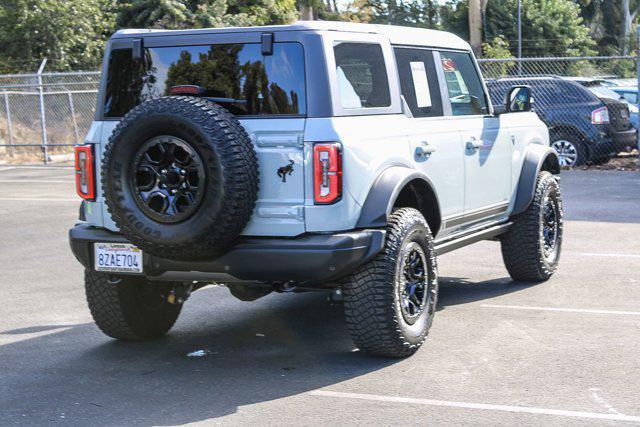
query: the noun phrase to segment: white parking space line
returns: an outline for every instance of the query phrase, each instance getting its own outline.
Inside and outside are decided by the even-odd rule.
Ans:
[[[580,253],[579,255],[583,256],[594,257],[613,257],[620,258],[618,257],[625,258],[640,258],[640,254],[627,254],[605,253]]]
[[[40,183],[44,184],[57,183],[75,183],[75,180],[59,180],[61,179],[55,180],[37,180],[23,179],[1,180],[0,178],[0,183],[13,183],[17,184]]]
[[[76,199],[68,198],[29,198],[21,197],[23,198],[7,197],[0,197],[0,201],[12,201],[35,202],[75,202],[79,203],[82,201],[78,198]]]
[[[528,310],[540,311],[561,312],[586,313],[591,314],[623,315],[634,316],[640,316],[640,312],[634,311],[620,311],[610,310],[588,309],[566,308],[547,307],[527,306],[504,305],[492,304],[482,304],[481,307],[486,308],[501,308],[505,309]]]
[[[73,166],[11,166],[9,167],[0,167],[0,171],[20,169],[24,169],[24,170],[28,169],[33,170],[57,170],[61,171],[69,169],[73,169]]]
[[[404,403],[409,404],[429,406],[461,408],[465,409],[495,411],[544,415],[589,419],[621,421],[640,423],[640,416],[631,416],[622,414],[590,412],[567,410],[552,409],[536,407],[501,405],[428,399],[402,397],[355,393],[336,392],[321,390],[309,392],[309,394],[315,396],[328,397],[342,399],[353,399],[377,402]]]

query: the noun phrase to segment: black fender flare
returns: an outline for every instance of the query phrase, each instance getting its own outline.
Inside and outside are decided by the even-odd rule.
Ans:
[[[547,146],[537,144],[533,144],[528,147],[525,154],[521,172],[517,187],[516,195],[512,213],[512,215],[517,215],[524,212],[533,200],[537,178],[541,170],[547,170],[556,175],[560,173],[559,161],[556,152],[551,148]]]
[[[389,216],[393,208],[395,202],[398,196],[407,183],[417,179],[424,181],[432,190],[434,188],[430,180],[425,174],[410,168],[403,166],[393,166],[384,170],[375,181],[369,192],[361,210],[359,218],[356,224],[356,228],[374,228],[385,227]],[[436,197],[436,201],[439,211],[439,203],[437,199],[437,194],[434,190]]]

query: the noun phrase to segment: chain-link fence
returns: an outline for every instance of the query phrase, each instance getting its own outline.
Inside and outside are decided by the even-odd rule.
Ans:
[[[68,163],[72,161],[73,145],[81,142],[92,121],[96,102],[99,79],[99,72],[78,72],[74,73],[55,73],[0,75],[0,164]]]
[[[587,164],[603,164],[621,156],[637,156],[638,139],[637,134],[639,124],[638,117],[637,62],[634,56],[618,56],[614,57],[571,57],[549,58],[495,59],[480,60],[480,66],[487,83],[493,104],[503,105],[509,88],[515,85],[528,85],[533,89],[534,109],[549,128],[552,146],[559,152],[561,163],[569,167]]]
[[[568,166],[608,162],[611,158],[637,148],[638,111],[636,65],[636,58],[631,56],[608,57],[493,59],[480,59],[480,66],[489,88],[494,104],[502,104],[510,86],[525,83],[533,88],[536,111],[549,127],[554,147],[560,152],[563,163]],[[0,163],[26,164],[30,163],[71,162],[72,145],[81,142],[93,119],[100,72],[75,72],[71,73],[56,73],[0,75]]]

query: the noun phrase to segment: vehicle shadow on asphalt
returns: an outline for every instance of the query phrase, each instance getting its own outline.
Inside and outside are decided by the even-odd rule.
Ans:
[[[31,424],[59,421],[62,413],[66,422],[78,424],[125,425],[172,425],[209,420],[235,413],[243,406],[285,398],[343,382],[397,364],[399,360],[374,358],[355,351],[346,328],[341,304],[329,304],[325,292],[296,295],[270,295],[253,303],[243,303],[232,298],[226,289],[217,287],[198,291],[187,303],[181,318],[172,332],[160,340],[144,343],[117,342],[102,335],[94,324],[32,326],[0,333],[13,336],[37,333],[47,334],[0,346],[0,404],[8,419]],[[526,287],[503,278],[477,283],[463,278],[441,278],[439,309],[515,292]],[[194,352],[202,357],[189,357]]]
[[[188,301],[181,319],[169,335],[159,340],[146,343],[127,343],[108,339],[91,323],[65,326],[65,330],[51,332],[57,325],[34,327],[0,333],[14,336],[48,330],[48,334],[0,346],[0,407],[8,421],[32,424],[60,421],[62,412],[67,423],[111,425],[173,425],[208,420],[237,412],[239,407],[285,398],[339,383],[396,364],[398,360],[371,358],[355,350],[346,329],[341,305],[326,303],[327,294],[271,295],[253,303],[234,301],[226,289],[205,289]],[[202,357],[187,357],[188,353],[201,350]]]
[[[520,291],[536,285],[535,283],[527,283],[514,281],[509,277],[498,278],[485,281],[471,281],[467,278],[445,277],[439,277],[439,293],[437,310],[442,310],[449,306],[465,304],[488,299]]]

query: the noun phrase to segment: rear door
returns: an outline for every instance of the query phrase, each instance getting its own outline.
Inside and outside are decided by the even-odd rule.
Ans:
[[[451,111],[461,136],[464,161],[464,215],[459,218],[452,218],[447,224],[458,224],[471,225],[506,214],[511,191],[511,162],[512,148],[507,127],[502,125],[500,117],[489,115],[487,99],[479,72],[470,53],[460,52],[440,51],[441,61],[438,65],[442,67],[446,82]]]
[[[416,168],[428,176],[437,192],[442,217],[460,216],[463,212],[464,196],[464,177],[463,146],[457,123],[450,117],[445,117],[441,86],[435,63],[440,58],[438,53],[424,48],[395,46],[394,49],[403,98],[413,117],[406,119],[411,154]],[[443,237],[449,230],[443,229],[438,237]]]

